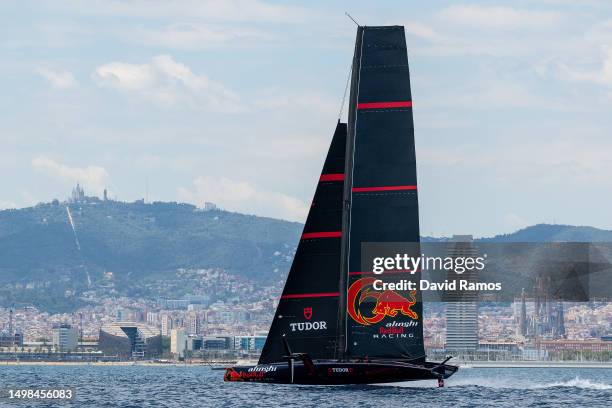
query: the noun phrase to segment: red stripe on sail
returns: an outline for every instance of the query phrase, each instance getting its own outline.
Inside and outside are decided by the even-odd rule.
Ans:
[[[301,237],[301,239],[325,238],[338,238],[342,236],[342,232],[340,231],[331,231],[327,232],[317,232],[303,233]]]
[[[315,293],[297,294],[293,294],[285,295],[281,296],[281,299],[287,299],[308,298],[329,297],[337,297],[339,296],[339,292],[328,292],[326,293]]]
[[[353,187],[352,190],[354,192],[366,192],[387,191],[391,191],[412,190],[416,190],[418,186],[414,185],[404,185],[402,186],[388,186],[366,187]]]
[[[342,173],[339,173],[335,174],[323,174],[320,176],[320,180],[321,182],[328,181],[343,181],[344,179],[344,174]]]
[[[392,108],[403,108],[412,107],[412,101],[398,101],[394,102],[381,102],[359,103],[357,105],[357,109],[369,109]]]

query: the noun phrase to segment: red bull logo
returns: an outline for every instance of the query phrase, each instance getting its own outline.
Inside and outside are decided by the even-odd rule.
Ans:
[[[376,278],[361,278],[352,284],[348,290],[347,301],[347,311],[351,318],[358,323],[364,325],[369,325],[378,323],[383,320],[386,316],[395,317],[400,313],[414,320],[418,319],[418,314],[410,308],[416,304],[416,291],[409,291],[409,298],[404,297],[395,291],[389,290],[379,291],[373,290],[373,284]],[[368,299],[372,299],[376,302],[370,316],[366,316],[362,315],[360,308],[361,303]]]

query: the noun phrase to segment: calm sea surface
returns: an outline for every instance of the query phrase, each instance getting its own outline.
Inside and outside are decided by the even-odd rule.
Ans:
[[[612,407],[612,369],[585,369],[563,368],[541,369],[530,368],[524,369],[464,368],[447,381],[447,387],[438,390],[434,381],[372,386],[296,386],[232,383],[224,383],[222,379],[223,371],[212,371],[208,367],[180,366],[0,366],[0,387],[4,389],[11,387],[46,388],[71,387],[77,391],[74,401],[58,402],[41,402],[0,400],[0,406],[5,407],[238,407],[262,407],[285,406],[314,407],[338,406],[345,407],[405,407],[436,406],[459,407],[488,406],[516,408],[530,406]]]

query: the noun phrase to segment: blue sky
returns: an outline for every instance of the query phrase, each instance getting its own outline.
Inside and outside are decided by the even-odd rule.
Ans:
[[[0,27],[0,123],[0,208],[21,207],[66,196],[78,180],[88,193],[99,195],[106,186],[112,196],[126,201],[143,198],[148,183],[150,200],[185,201],[200,205],[209,200],[229,210],[303,221],[335,125],[353,50],[355,27],[343,14],[346,9],[363,25],[399,24],[406,27],[413,91],[422,233],[430,235],[469,233],[480,236],[508,232],[533,223],[552,222],[612,228],[612,4],[605,1],[430,1],[338,2],[194,1],[7,1],[0,3],[3,23]]]

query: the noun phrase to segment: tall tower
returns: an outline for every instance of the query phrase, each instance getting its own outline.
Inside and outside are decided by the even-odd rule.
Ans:
[[[555,338],[566,338],[566,333],[564,323],[564,313],[563,302],[559,301],[556,308],[556,318],[553,336]]]
[[[9,313],[9,321],[8,326],[9,334],[10,336],[14,336],[13,323],[13,309],[11,306]]]
[[[81,311],[79,314],[79,340],[81,343],[82,345],[83,339],[83,314]]]
[[[518,334],[519,334],[524,337],[527,335],[527,324],[526,301],[526,296],[524,288],[522,288],[521,297],[521,306],[519,319],[518,326]]]
[[[445,297],[446,302],[446,350],[452,352],[467,352],[476,351],[478,347],[478,296],[476,291],[455,291],[447,293]],[[447,256],[454,258],[467,257],[477,257],[477,251],[473,244],[473,239],[471,235],[455,235],[452,239]],[[476,269],[470,271],[466,271],[459,275],[454,271],[447,271],[447,277],[449,281],[455,281],[459,278],[471,282],[477,282],[478,278]]]

